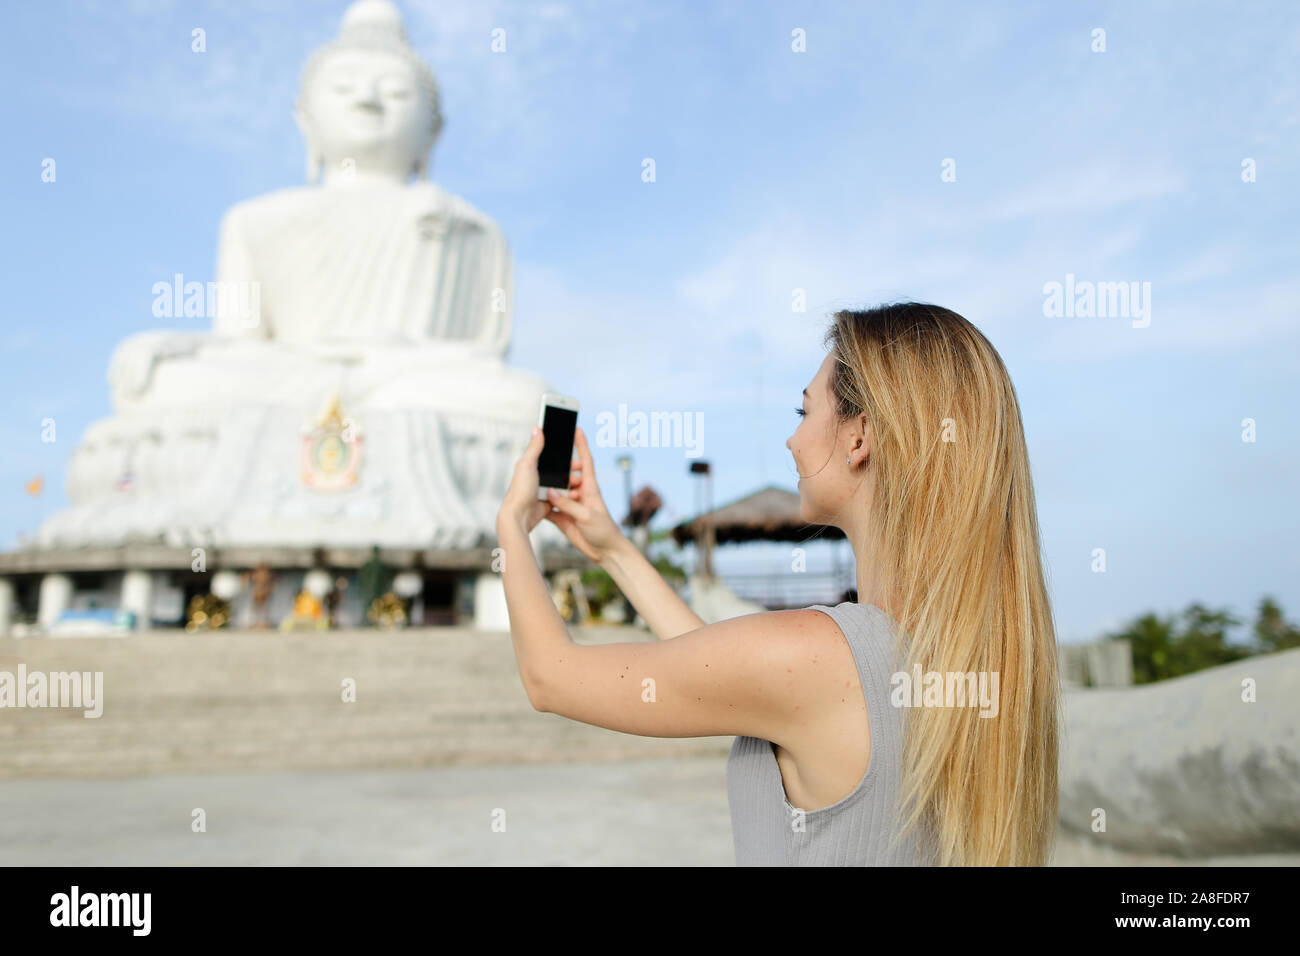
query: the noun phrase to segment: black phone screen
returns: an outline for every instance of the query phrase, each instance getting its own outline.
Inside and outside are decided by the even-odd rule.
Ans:
[[[568,489],[570,481],[570,474],[578,411],[547,405],[545,409],[543,424],[544,443],[538,460],[539,486]]]

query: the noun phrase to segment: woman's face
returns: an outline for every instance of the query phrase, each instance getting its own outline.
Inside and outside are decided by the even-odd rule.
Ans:
[[[801,518],[810,522],[842,527],[838,519],[845,505],[852,500],[862,477],[862,464],[870,449],[860,422],[849,421],[836,425],[831,379],[836,360],[833,352],[828,354],[802,396],[800,424],[785,444],[793,456],[799,477],[798,486],[801,502]],[[846,464],[845,457],[852,457],[852,464]]]

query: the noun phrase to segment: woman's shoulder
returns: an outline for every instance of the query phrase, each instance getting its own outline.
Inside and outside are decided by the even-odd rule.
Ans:
[[[854,630],[851,619],[857,616],[868,616],[871,612],[844,606],[813,605],[803,608],[758,612],[732,620],[739,626],[752,628],[752,637],[766,646],[765,657],[770,664],[785,671],[783,685],[811,706],[822,700],[839,700],[846,685],[859,685],[859,668],[850,633]]]
[[[854,619],[868,620],[870,613],[855,605],[842,604],[838,607],[814,605],[802,608],[760,611],[723,620],[702,629],[715,635],[719,642],[716,646],[728,648],[731,653],[745,655],[743,670],[754,679],[771,680],[774,674],[784,691],[807,701],[818,700],[832,689],[843,688],[846,681],[856,685],[859,672],[853,634],[861,632]]]
[[[893,620],[888,614],[876,605],[846,601],[838,604],[815,604],[803,608],[766,612],[769,618],[765,625],[768,630],[783,632],[796,641],[817,638],[828,640],[861,632],[864,628],[871,629],[883,624],[893,625]],[[761,612],[754,617],[763,617],[765,613]]]
[[[829,605],[812,605],[807,607],[756,612],[731,619],[735,626],[751,629],[755,636],[786,647],[796,654],[821,647],[843,642],[843,633],[838,614],[832,613]]]

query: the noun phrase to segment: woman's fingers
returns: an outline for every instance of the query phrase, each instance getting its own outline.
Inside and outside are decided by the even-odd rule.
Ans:
[[[579,461],[584,470],[584,477],[590,480],[595,491],[599,496],[599,490],[596,478],[594,464],[584,431],[580,427],[577,431],[577,441],[579,457]]]
[[[558,527],[572,540],[572,533],[575,529],[574,522],[571,516],[566,514],[548,509],[545,517]]]
[[[589,511],[584,505],[567,496],[552,493],[550,503],[564,513],[570,516],[578,522],[586,521],[589,517]]]
[[[548,509],[545,518],[553,523],[565,534],[566,538],[586,556],[594,561],[599,561],[599,557],[577,528],[573,518],[562,512],[551,511]]]

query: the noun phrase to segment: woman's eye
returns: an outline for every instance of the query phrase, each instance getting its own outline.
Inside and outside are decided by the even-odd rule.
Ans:
[[[795,413],[802,417],[802,416],[806,415],[806,411],[801,407],[795,407]]]

